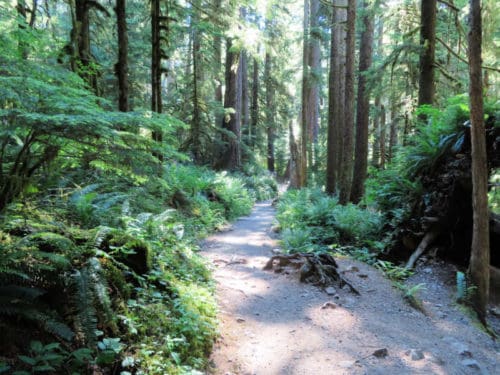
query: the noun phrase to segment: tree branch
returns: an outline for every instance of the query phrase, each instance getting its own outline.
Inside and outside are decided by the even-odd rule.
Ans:
[[[436,37],[436,40],[442,44],[451,54],[461,61],[467,64],[468,64],[468,60],[463,57],[459,55],[450,47],[442,40],[438,37]],[[500,69],[498,68],[486,66],[481,66],[482,69],[491,70],[496,72],[500,72]]]

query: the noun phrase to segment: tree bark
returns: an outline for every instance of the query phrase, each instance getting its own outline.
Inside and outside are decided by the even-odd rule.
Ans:
[[[128,34],[127,29],[126,6],[126,0],[116,0],[116,13],[117,23],[118,45],[118,61],[116,67],[116,73],[118,81],[119,92],[118,103],[119,110],[123,112],[129,112],[128,83]]]
[[[485,323],[486,311],[489,298],[490,250],[489,237],[488,190],[488,176],[484,119],[481,65],[482,39],[481,4],[480,0],[470,0],[470,28],[468,36],[469,58],[469,76],[470,80],[469,91],[471,127],[472,164],[473,200],[473,234],[469,270],[471,281],[476,288],[472,300],[473,305],[483,323]]]
[[[242,75],[241,79],[242,85],[241,89],[242,93],[241,122],[242,133],[247,132],[250,127],[250,101],[248,69],[248,54],[245,52],[242,53],[241,67]],[[247,137],[246,141],[248,146],[250,145],[250,141]]]
[[[232,49],[232,40],[228,38],[226,48],[225,85],[226,87],[224,97],[224,106],[226,110],[232,109],[231,113],[227,113],[223,121],[222,127],[228,131],[228,133],[222,137],[226,144],[219,165],[222,169],[235,170],[240,166],[241,155],[240,146],[240,128],[241,88],[241,73],[240,56],[241,52],[237,52]]]
[[[366,0],[365,0],[363,7],[365,13],[363,19],[364,29],[361,35],[359,62],[359,71],[357,101],[355,157],[351,198],[352,203],[358,203],[364,194],[364,186],[367,174],[368,156],[368,138],[369,116],[369,92],[367,88],[367,82],[366,73],[369,69],[372,63],[373,35],[374,30],[371,11]]]
[[[419,88],[418,105],[420,106],[426,104],[432,105],[434,101],[435,86],[434,83],[434,66],[435,52],[436,30],[436,0],[421,0],[420,42],[421,50],[419,66],[420,68],[419,81]]]
[[[199,29],[198,31],[200,0],[195,0],[193,4],[193,12],[191,28],[192,28],[192,60],[193,70],[192,74],[193,78],[193,91],[192,95],[193,107],[193,114],[191,124],[191,148],[194,162],[198,164],[202,163],[201,126],[200,92],[201,78],[201,37]]]
[[[356,0],[348,0],[347,21],[346,51],[345,76],[345,119],[343,137],[342,166],[340,170],[339,188],[339,204],[347,204],[350,198],[353,168],[353,143],[354,121],[354,75],[355,53],[355,31],[356,9]]]
[[[152,49],[151,72],[151,90],[152,94],[151,99],[151,111],[158,113],[162,113],[161,77],[161,69],[160,22],[161,13],[160,12],[160,0],[151,0],[151,23]],[[161,131],[152,131],[152,139],[161,144],[163,140],[163,136]],[[163,155],[158,152],[154,152],[154,154],[161,162],[163,159]]]
[[[379,167],[382,169],[385,169],[386,153],[386,113],[385,106],[382,104],[380,107],[380,119],[379,130],[380,128],[379,139],[380,161]]]
[[[249,146],[253,150],[255,145],[255,141],[259,120],[259,64],[257,59],[253,59],[252,87],[251,114],[250,124],[248,128],[248,132]]]
[[[275,172],[275,154],[274,149],[275,127],[275,100],[274,85],[272,77],[272,59],[271,55],[269,51],[267,51],[265,57],[265,64],[264,71],[266,91],[266,115],[267,137],[267,169],[271,172]]]
[[[319,129],[319,85],[321,74],[321,62],[320,45],[318,33],[319,25],[319,11],[320,5],[319,0],[310,0],[310,8],[309,19],[310,23],[308,39],[308,61],[306,95],[306,113],[308,132],[309,149],[308,150],[308,164],[314,174],[316,167],[317,149]]]
[[[380,116],[379,112],[380,106],[380,96],[376,95],[374,106],[375,111],[373,119],[373,130],[374,134],[372,148],[372,159],[371,163],[373,167],[377,168],[379,167],[380,153],[380,131],[381,133],[380,124]]]
[[[336,194],[337,172],[336,166],[337,164],[338,130],[338,125],[335,120],[335,99],[338,89],[336,86],[338,83],[338,79],[336,69],[337,65],[336,60],[338,57],[337,41],[335,37],[337,32],[336,27],[336,15],[338,11],[335,6],[335,2],[332,2],[332,15],[331,24],[330,47],[329,75],[328,98],[328,122],[327,145],[326,187],[326,192],[331,195]]]
[[[309,145],[308,128],[308,114],[306,113],[307,103],[308,72],[309,58],[308,48],[309,42],[310,11],[310,5],[309,0],[304,0],[303,36],[303,61],[302,92],[301,119],[301,131],[300,154],[300,161],[297,166],[299,171],[298,182],[299,187],[305,187],[307,184],[307,172],[308,150]]]

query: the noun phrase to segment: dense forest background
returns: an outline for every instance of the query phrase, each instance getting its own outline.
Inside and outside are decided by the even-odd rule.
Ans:
[[[493,252],[500,236],[499,199],[499,4],[493,0],[482,1],[480,13],[477,2],[433,0],[370,1],[180,0],[0,0],[0,296],[0,373],[17,369],[18,373],[181,373],[203,369],[216,332],[216,310],[209,271],[196,253],[199,238],[250,211],[253,202],[277,196],[277,181],[288,182],[291,189],[280,201],[278,216],[284,247],[289,252],[339,251],[375,263],[390,274],[404,277],[429,246],[466,271],[471,259],[471,281],[480,291],[471,295],[471,302],[484,322],[490,264],[500,267],[500,257]],[[411,258],[404,268],[396,265]]]

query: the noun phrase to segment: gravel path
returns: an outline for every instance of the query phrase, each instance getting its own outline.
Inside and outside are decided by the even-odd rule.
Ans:
[[[454,303],[451,285],[438,285],[441,279],[437,278],[445,267],[438,265],[426,268],[417,282],[426,282],[426,274],[431,287],[423,291],[422,296],[428,316],[418,312],[405,303],[400,294],[379,271],[362,263],[348,259],[338,259],[339,267],[362,295],[356,296],[342,289],[327,293],[313,286],[299,283],[297,275],[293,272],[278,274],[261,270],[278,245],[271,231],[275,211],[268,202],[256,205],[251,215],[241,219],[228,230],[208,238],[203,245],[203,254],[214,266],[214,276],[217,283],[217,297],[220,309],[221,335],[214,349],[208,374],[268,375],[365,374],[401,375],[406,374],[500,374],[500,352],[498,344],[472,324]]]

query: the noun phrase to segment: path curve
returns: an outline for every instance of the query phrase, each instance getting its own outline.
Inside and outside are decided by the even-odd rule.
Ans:
[[[362,263],[347,259],[338,260],[340,269],[361,293],[359,298],[344,290],[329,295],[315,287],[299,283],[296,274],[279,274],[261,270],[278,245],[271,229],[274,218],[274,210],[270,203],[258,203],[250,216],[242,218],[228,230],[210,237],[202,244],[202,253],[214,266],[214,275],[217,285],[217,298],[220,311],[221,335],[215,346],[208,374],[266,375],[367,374],[444,374],[498,374],[500,358],[498,347],[487,335],[473,327],[464,318],[449,319],[456,311],[450,306],[437,303],[442,301],[425,301],[428,317],[410,308],[402,299],[400,294],[377,270]],[[379,349],[387,349],[388,356],[379,358],[370,354]]]

